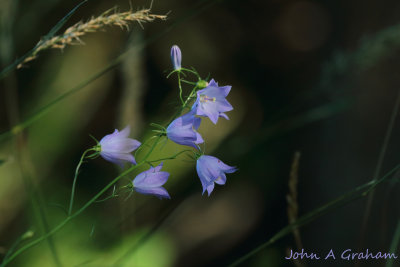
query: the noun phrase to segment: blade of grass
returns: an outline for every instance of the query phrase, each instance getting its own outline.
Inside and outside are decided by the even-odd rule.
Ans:
[[[373,178],[377,180],[380,175],[384,160],[391,136],[398,114],[400,106],[400,90],[399,90],[391,115],[388,126],[380,152],[377,164],[375,169]],[[374,191],[368,197],[365,207],[360,234],[359,243],[359,248],[363,247],[364,240],[364,236],[367,230],[367,225],[368,221],[374,196]]]
[[[390,250],[389,254],[395,253],[395,251],[397,251],[399,245],[400,237],[400,219],[397,224],[397,226],[391,243]],[[391,256],[388,261],[387,261],[385,266],[388,267],[392,267],[393,265],[394,260]]]
[[[44,40],[48,40],[54,36],[69,19],[76,11],[78,8],[87,2],[88,2],[88,0],[84,0],[80,3],[74,8],[65,16],[56,24],[44,38]]]

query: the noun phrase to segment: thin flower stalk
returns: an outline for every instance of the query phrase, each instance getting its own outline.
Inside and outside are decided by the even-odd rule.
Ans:
[[[81,158],[76,168],[74,178],[72,187],[69,207],[68,211],[68,215],[69,217],[72,213],[73,206],[75,193],[76,189],[76,184],[80,168],[84,162],[85,158],[89,156],[86,155],[91,152],[97,153],[96,152],[93,148],[91,148],[86,150],[85,150],[81,157]]]

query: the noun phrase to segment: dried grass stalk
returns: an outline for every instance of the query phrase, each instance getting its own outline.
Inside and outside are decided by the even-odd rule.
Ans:
[[[298,205],[297,198],[298,194],[297,190],[298,178],[298,173],[300,156],[301,156],[300,152],[296,151],[294,155],[293,161],[291,167],[289,178],[288,186],[289,188],[289,192],[286,196],[287,201],[288,205],[287,209],[288,215],[289,225],[297,221],[298,215]],[[293,234],[296,244],[297,250],[301,250],[303,247],[301,240],[299,229],[295,228],[297,229],[293,229]],[[305,265],[298,259],[292,259],[295,266],[298,267],[304,267]],[[287,248],[287,255],[291,249],[292,248]]]
[[[76,45],[83,44],[80,37],[88,33],[95,32],[103,29],[108,26],[118,26],[129,31],[129,24],[133,22],[138,22],[140,25],[145,22],[151,22],[157,19],[165,20],[167,16],[165,15],[150,14],[150,9],[145,9],[134,12],[130,11],[122,12],[117,12],[116,7],[105,12],[97,17],[93,17],[88,21],[84,23],[83,22],[79,22],[65,30],[65,32],[61,35],[55,36],[48,40],[42,41],[44,40],[39,41],[34,50],[31,56],[27,57],[22,63],[17,66],[20,68],[25,64],[37,58],[38,54],[42,51],[50,48],[63,49],[68,45]]]
[[[297,220],[298,216],[297,188],[298,180],[298,172],[300,156],[300,152],[296,151],[298,152],[295,152],[290,172],[289,180],[288,184],[289,190],[289,192],[286,197],[288,205],[287,210],[288,214],[289,224],[293,223]],[[300,234],[298,229],[294,229],[293,232],[297,248],[300,249],[302,248],[302,243],[300,238]]]

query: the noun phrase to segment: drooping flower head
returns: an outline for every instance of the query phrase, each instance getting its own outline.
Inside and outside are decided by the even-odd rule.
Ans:
[[[171,49],[171,58],[172,64],[175,70],[181,69],[181,64],[182,56],[180,48],[176,45],[173,45]]]
[[[234,173],[237,169],[236,167],[232,167],[227,165],[217,158],[212,156],[202,155],[197,160],[196,169],[202,185],[203,189],[203,194],[207,190],[209,196],[214,188],[214,182],[223,186],[226,182],[226,177],[225,173]]]
[[[197,131],[199,127],[201,122],[201,118],[195,117],[194,112],[192,111],[176,119],[167,127],[166,132],[168,138],[174,142],[178,144],[190,146],[197,148],[196,144],[199,144],[204,142],[201,136]]]
[[[233,110],[233,108],[226,98],[229,93],[231,89],[231,86],[225,86],[219,87],[217,83],[212,79],[207,86],[207,87],[197,92],[197,98],[195,102],[192,107],[192,110],[194,110],[196,115],[209,117],[209,118],[215,125],[217,122],[219,117],[223,117],[229,119],[227,115],[223,112],[227,112]]]
[[[169,174],[168,172],[160,171],[164,163],[162,163],[156,167],[152,167],[148,170],[141,173],[136,176],[132,182],[134,188],[138,193],[156,196],[160,198],[166,198],[171,199],[166,189],[161,186],[168,180]]]
[[[130,127],[128,126],[119,132],[116,128],[114,133],[104,136],[99,143],[100,145],[100,155],[106,160],[119,165],[119,166],[123,167],[124,162],[128,162],[133,164],[137,164],[136,163],[135,159],[131,152],[137,149],[141,144],[140,142],[134,139],[128,138],[130,131]]]

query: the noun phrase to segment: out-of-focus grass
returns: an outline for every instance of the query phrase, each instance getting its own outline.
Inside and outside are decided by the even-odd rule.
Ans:
[[[112,266],[117,262],[121,263],[117,266],[157,266],[164,267],[173,266],[175,251],[174,245],[169,234],[159,230],[145,243],[140,246],[137,250],[127,256],[123,254],[128,250],[145,235],[148,229],[144,228],[138,229],[134,232],[120,238],[117,243],[110,245],[105,245],[104,249],[97,245],[95,239],[90,237],[91,226],[90,221],[86,220],[78,220],[70,225],[61,233],[56,235],[56,240],[62,240],[58,246],[59,251],[61,252],[61,260],[65,266]],[[46,248],[44,243],[32,249],[19,258],[17,262],[18,266],[44,266],[55,266],[50,254],[45,252]],[[102,234],[95,231],[94,235]]]
[[[80,130],[88,121],[96,110],[97,105],[102,101],[108,88],[106,85],[110,82],[110,76],[104,76],[104,78],[92,84],[90,89],[83,92],[58,105],[53,112],[44,118],[32,127],[29,132],[30,146],[30,152],[32,156],[35,169],[39,171],[39,178],[45,177],[54,163],[62,154],[67,152],[72,143],[78,138]],[[61,66],[58,62],[59,56],[52,62],[48,62],[48,66],[43,68],[43,78],[39,78],[38,87],[38,95],[33,102],[46,102],[54,96],[59,94],[64,89],[75,83],[75,79],[71,79],[71,77],[78,78],[86,77],[94,66],[105,64],[108,58],[104,52],[103,39],[95,38],[93,41],[87,40],[91,46],[86,46],[81,49],[73,48],[65,52]],[[3,184],[0,186],[7,193],[5,197],[22,191],[25,189],[15,185],[18,180],[18,165],[14,163],[8,165],[0,170]],[[14,216],[2,216],[2,220],[11,220]],[[60,91],[46,91],[46,88],[56,88]],[[94,51],[99,48],[98,53],[88,53],[88,51]],[[2,148],[2,153],[7,153],[6,148]],[[7,201],[2,201],[7,206]],[[12,149],[8,153],[13,154]],[[60,179],[56,177],[53,179]]]

